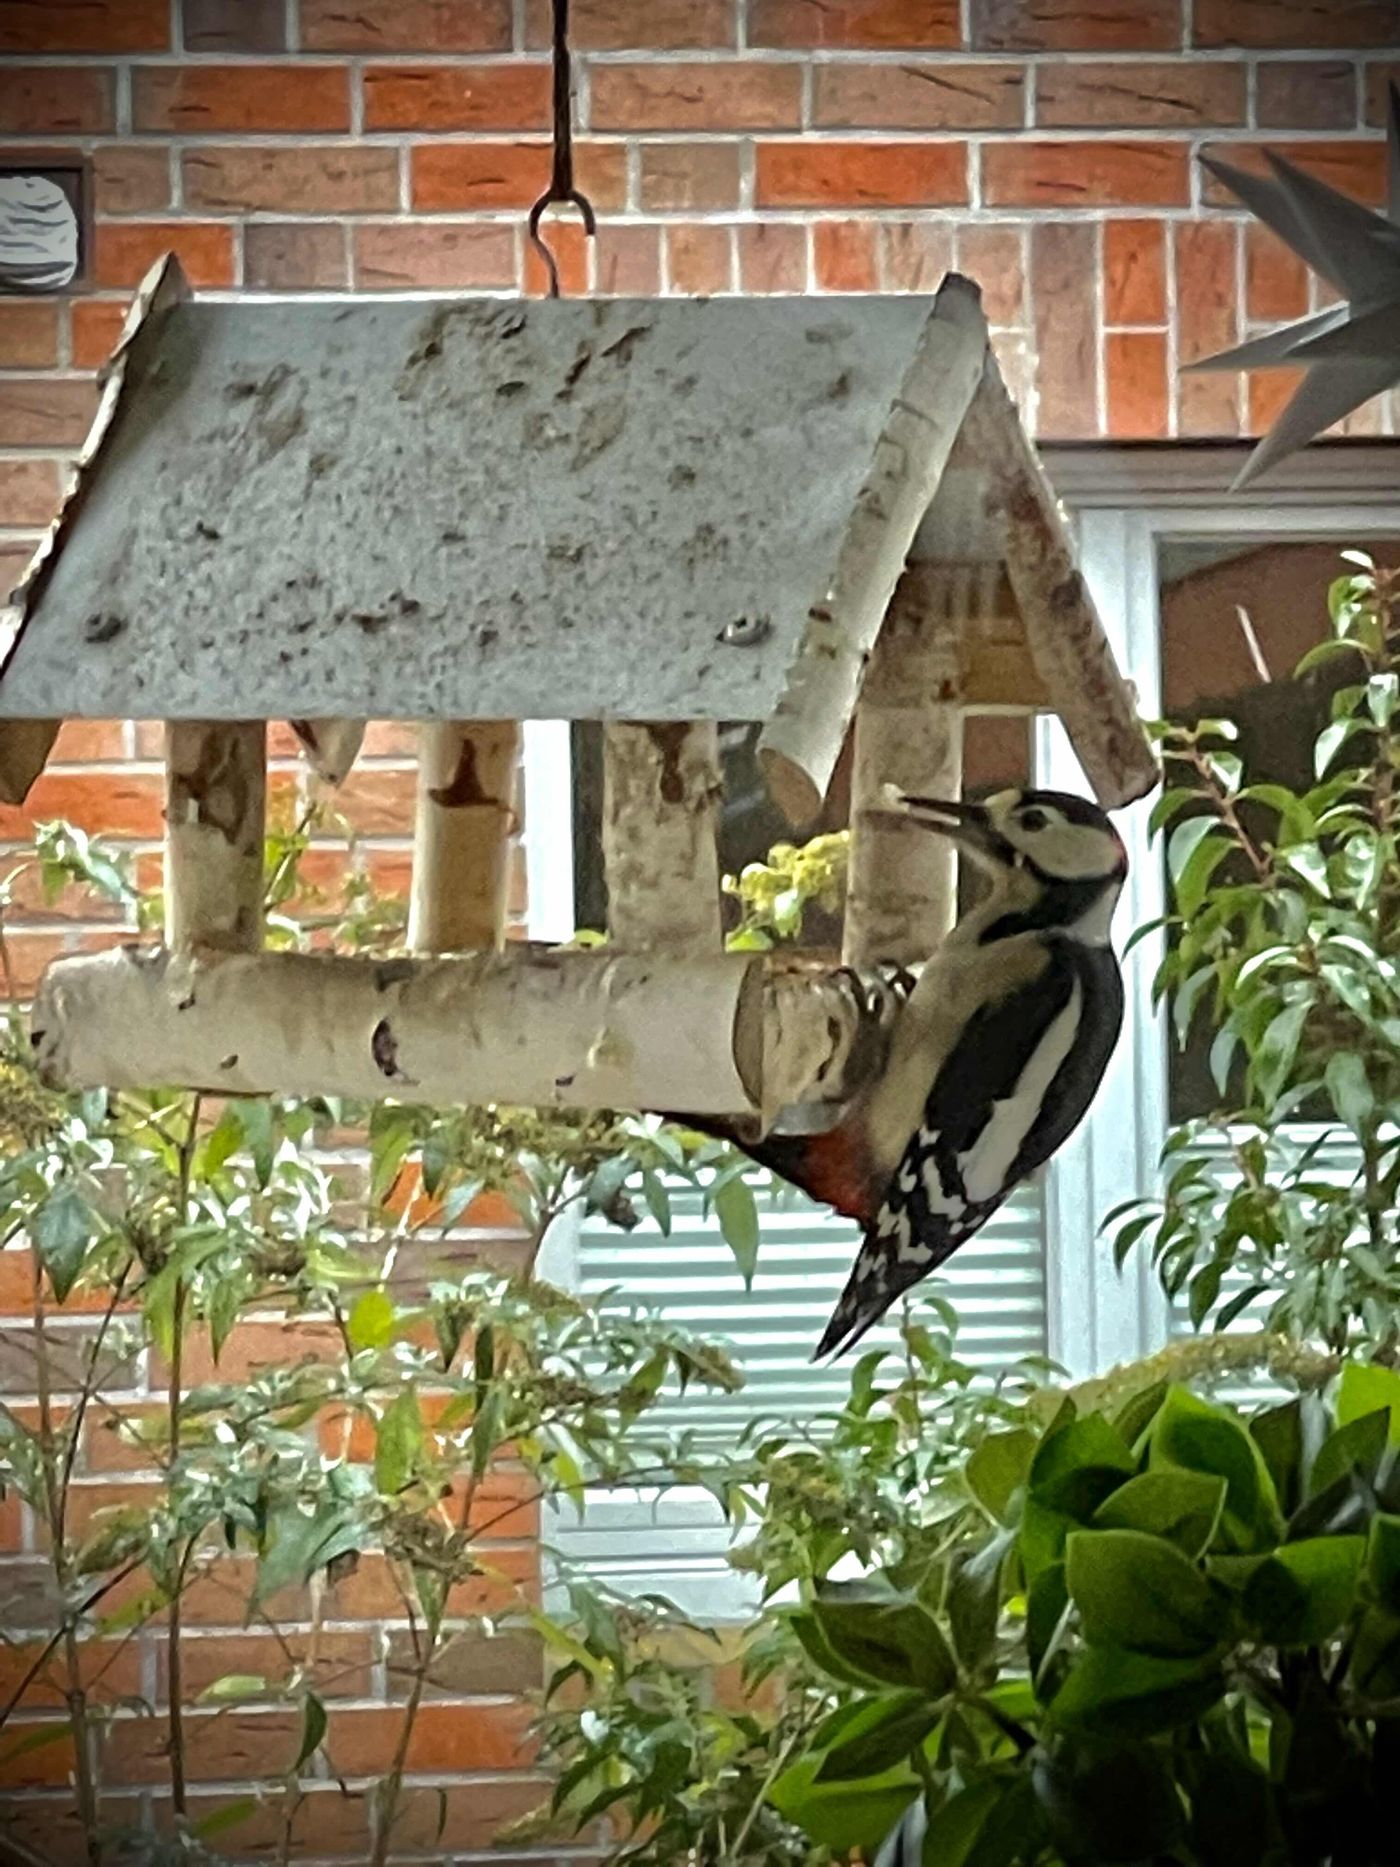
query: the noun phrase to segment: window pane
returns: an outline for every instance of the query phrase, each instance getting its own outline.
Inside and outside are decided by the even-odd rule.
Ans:
[[[1250,780],[1304,789],[1312,782],[1313,742],[1329,716],[1331,693],[1356,678],[1354,668],[1342,660],[1328,663],[1300,683],[1289,678],[1302,655],[1329,634],[1327,590],[1345,568],[1340,551],[1371,546],[1381,555],[1400,556],[1400,543],[1345,532],[1331,540],[1287,541],[1166,539],[1159,546],[1159,582],[1162,612],[1163,707],[1167,718],[1184,722],[1211,716],[1231,717],[1239,726],[1238,750]],[[1207,1062],[1212,1032],[1198,1017],[1184,1051],[1171,1042],[1168,1065],[1170,1118],[1175,1122],[1207,1113],[1221,1105]],[[1228,862],[1218,879],[1229,880]]]

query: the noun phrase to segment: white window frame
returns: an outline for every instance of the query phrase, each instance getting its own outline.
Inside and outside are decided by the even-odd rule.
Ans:
[[[1258,540],[1331,540],[1400,531],[1400,445],[1342,442],[1311,449],[1274,470],[1263,485],[1236,496],[1227,491],[1249,450],[1235,445],[1047,446],[1042,451],[1048,474],[1077,531],[1081,564],[1121,671],[1135,685],[1144,716],[1159,712],[1161,653],[1158,547],[1163,539],[1235,534]],[[1151,1003],[1151,981],[1163,952],[1160,936],[1140,941],[1125,963],[1126,1028],[1092,1112],[1046,1170],[1045,1240],[1048,1354],[1078,1378],[1154,1352],[1170,1340],[1170,1308],[1145,1253],[1134,1254],[1120,1277],[1099,1227],[1108,1209],[1152,1189],[1167,1125],[1167,1030]],[[593,1567],[620,1589],[663,1586],[692,1614],[719,1621],[743,1616],[752,1591],[723,1561],[728,1535],[712,1502],[673,1492],[664,1502],[618,1494],[600,1501],[585,1530],[567,1509],[546,1525],[545,1534],[580,1567]],[[554,723],[531,723],[525,741],[526,847],[531,938],[561,940],[573,931],[572,789],[569,729]],[[1118,939],[1166,910],[1161,860],[1148,835],[1151,798],[1119,817],[1131,865],[1116,929]],[[1057,720],[1037,723],[1035,769],[1042,782],[1082,790],[1089,788]],[[560,1284],[576,1278],[577,1238],[566,1224],[547,1243],[541,1269]],[[627,1570],[643,1552],[639,1532],[647,1523],[677,1551],[664,1577]]]
[[[1261,484],[1234,495],[1227,489],[1248,454],[1239,447],[1045,448],[1046,470],[1077,526],[1081,566],[1122,673],[1134,684],[1145,717],[1160,711],[1161,631],[1158,549],[1164,539],[1234,535],[1265,541],[1337,540],[1400,531],[1400,446],[1342,442],[1316,447],[1280,465]],[[1126,1028],[1093,1109],[1047,1170],[1048,1353],[1079,1378],[1152,1353],[1170,1339],[1170,1307],[1145,1252],[1134,1254],[1121,1277],[1113,1273],[1109,1241],[1098,1234],[1104,1213],[1152,1188],[1167,1127],[1167,1028],[1151,1003],[1151,981],[1163,955],[1161,935],[1142,939],[1125,961]],[[1166,912],[1163,866],[1148,837],[1151,798],[1122,812],[1118,823],[1128,845],[1130,869],[1116,931],[1118,937]],[[1045,783],[1088,788],[1058,721],[1043,718],[1036,727],[1036,771]]]

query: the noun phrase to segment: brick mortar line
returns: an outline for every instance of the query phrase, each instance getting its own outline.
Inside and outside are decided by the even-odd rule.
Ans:
[[[795,47],[726,45],[690,47],[574,48],[573,65],[668,67],[695,65],[722,67],[739,63],[769,66],[932,65],[969,64],[1016,67],[1044,62],[1060,68],[1147,64],[1184,68],[1248,62],[1283,65],[1320,63],[1383,66],[1395,61],[1397,51],[1384,47],[1271,46],[1255,45],[1133,49],[1028,47],[1023,49],[989,48]],[[161,70],[284,67],[339,69],[355,65],[396,70],[418,66],[430,68],[550,66],[549,48],[451,51],[385,49],[112,53],[34,50],[0,55],[9,68],[52,67],[67,70]]]
[[[735,124],[719,128],[681,125],[592,127],[581,138],[595,145],[678,143],[730,145],[748,136],[762,142],[818,149],[835,142],[873,145],[987,143],[1020,146],[1033,143],[1176,144],[1200,139],[1218,142],[1385,146],[1383,126],[1360,122],[1342,127],[1258,128],[1245,123],[1203,124],[972,125],[823,125],[806,131],[796,125]],[[176,154],[205,152],[212,148],[346,152],[353,149],[396,148],[406,140],[413,149],[508,144],[549,148],[549,129],[535,124],[435,129],[308,130],[168,129],[123,133],[118,131],[91,133],[75,138],[55,131],[0,135],[2,145],[40,155],[75,146],[88,157],[136,145],[167,148]],[[170,211],[137,209],[97,219],[159,219]]]

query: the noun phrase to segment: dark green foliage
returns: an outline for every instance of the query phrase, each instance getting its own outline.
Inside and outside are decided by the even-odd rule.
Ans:
[[[1307,656],[1294,677],[1305,682],[1321,663],[1345,674],[1315,748],[1315,783],[1301,791],[1251,780],[1233,749],[1237,730],[1227,719],[1158,729],[1169,781],[1152,818],[1164,837],[1174,900],[1167,922],[1168,953],[1155,982],[1181,1038],[1206,1025],[1219,1109],[1172,1132],[1164,1154],[1162,1195],[1109,1214],[1119,1263],[1136,1247],[1148,1248],[1169,1295],[1184,1299],[1193,1326],[1225,1328],[1252,1303],[1262,1306],[1270,1329],[1333,1349],[1400,1351],[1400,1137],[1400,817],[1400,572],[1381,569],[1361,553],[1346,553],[1351,568],[1331,588],[1332,637]]]

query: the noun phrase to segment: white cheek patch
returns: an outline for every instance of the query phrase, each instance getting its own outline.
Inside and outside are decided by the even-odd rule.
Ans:
[[[968,1199],[975,1204],[999,1197],[1026,1137],[1038,1117],[1053,1080],[1069,1054],[1078,1030],[1082,1006],[1082,989],[1077,979],[1069,1000],[1048,1028],[1024,1067],[1010,1095],[993,1103],[992,1114],[971,1148],[958,1158]]]

